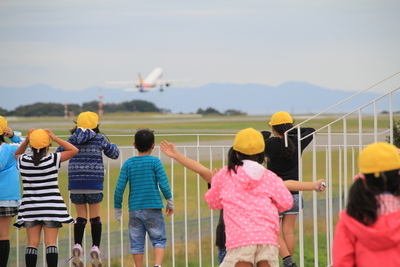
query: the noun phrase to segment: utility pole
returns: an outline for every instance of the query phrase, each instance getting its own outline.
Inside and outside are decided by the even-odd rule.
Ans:
[[[99,88],[99,94],[98,109],[98,114],[100,118],[103,114],[103,105],[102,101],[103,97],[101,88]]]

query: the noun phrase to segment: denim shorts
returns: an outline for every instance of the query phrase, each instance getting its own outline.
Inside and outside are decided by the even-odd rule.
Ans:
[[[133,211],[129,213],[129,225],[128,225],[131,248],[130,247],[131,254],[143,254],[144,252],[146,233],[148,233],[150,240],[152,244],[153,248],[166,248],[166,235],[164,219],[161,209],[145,209]]]
[[[42,225],[47,227],[48,228],[61,228],[63,227],[61,222],[55,221],[25,221],[24,223],[24,227],[26,228],[30,228],[34,227],[38,225]]]
[[[296,195],[292,195],[293,199],[293,204],[292,208],[286,211],[278,213],[281,218],[283,215],[297,215],[299,212],[299,194],[294,194]],[[304,207],[304,202],[302,197],[302,210]]]
[[[71,193],[70,196],[71,202],[74,204],[94,204],[102,202],[103,198],[103,193],[85,194],[79,194]]]

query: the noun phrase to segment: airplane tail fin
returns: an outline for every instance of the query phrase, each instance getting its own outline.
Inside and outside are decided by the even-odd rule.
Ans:
[[[143,90],[143,80],[139,72],[138,75],[138,84],[136,86],[139,90],[141,93]]]
[[[138,80],[141,87],[143,83],[143,80],[139,72],[138,74]]]

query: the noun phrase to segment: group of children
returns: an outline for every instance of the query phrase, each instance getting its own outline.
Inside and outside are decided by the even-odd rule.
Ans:
[[[25,255],[26,266],[36,266],[37,251],[42,231],[44,235],[47,266],[58,266],[57,235],[62,223],[74,223],[74,246],[71,259],[73,266],[83,267],[84,249],[81,244],[88,219],[91,226],[92,246],[90,252],[93,267],[102,266],[104,258],[100,251],[102,226],[100,212],[104,177],[103,154],[112,159],[119,158],[119,148],[100,133],[97,113],[84,112],[79,115],[67,141],[60,139],[49,130],[31,129],[25,138],[20,138],[9,128],[5,119],[0,116],[0,187],[7,186],[7,192],[0,191],[0,267],[7,265],[9,250],[9,227],[13,216],[18,216],[14,226],[27,229],[28,242]],[[252,128],[243,129],[237,133],[228,155],[228,164],[219,171],[212,171],[201,164],[181,154],[173,144],[166,141],[160,142],[160,148],[163,153],[189,169],[199,174],[210,186],[204,198],[211,209],[221,210],[220,222],[217,228],[217,240],[220,266],[251,267],[277,267],[281,255],[284,267],[296,267],[291,256],[295,250],[294,225],[300,206],[299,191],[309,190],[324,191],[325,180],[310,182],[298,182],[298,157],[312,140],[313,128],[293,128],[293,120],[289,113],[280,111],[274,114],[269,122],[274,138],[269,131],[259,132]],[[377,143],[366,147],[359,155],[360,172],[351,189],[347,209],[342,212],[335,234],[333,253],[334,266],[368,266],[373,262],[382,263],[386,266],[399,266],[400,229],[400,159],[395,147],[386,143]],[[155,146],[154,132],[148,129],[141,129],[136,132],[133,144],[139,154],[126,160],[120,171],[114,194],[114,210],[116,219],[121,221],[123,196],[127,185],[129,185],[129,229],[130,249],[136,267],[142,267],[145,239],[147,233],[154,248],[154,267],[161,267],[166,245],[166,234],[162,210],[164,206],[161,193],[166,201],[166,217],[174,214],[174,203],[167,176],[159,158],[150,155]],[[57,173],[61,163],[69,159],[68,174],[68,186],[71,201],[75,206],[77,216],[75,220],[69,214],[58,187]],[[55,153],[48,153],[52,141],[59,145]],[[21,199],[18,177],[22,177],[23,195]],[[4,137],[8,137],[14,145],[6,143]],[[298,134],[302,140],[298,148]],[[267,168],[263,165],[267,156]]]
[[[92,266],[97,267],[102,266],[100,244],[102,227],[100,215],[100,204],[103,198],[102,194],[104,177],[103,154],[110,158],[115,159],[119,158],[119,150],[117,146],[109,141],[106,136],[100,133],[98,126],[98,114],[91,112],[83,112],[77,117],[76,125],[67,141],[58,138],[50,129],[30,129],[25,138],[20,139],[8,125],[8,121],[0,115],[0,155],[0,185],[11,190],[6,192],[0,191],[0,267],[7,266],[9,254],[9,230],[12,216],[18,216],[14,226],[18,228],[26,228],[27,236],[27,246],[25,254],[25,263],[27,267],[34,267],[37,263],[38,247],[43,232],[47,266],[58,266],[58,250],[57,245],[58,231],[64,223],[74,223],[74,235],[75,243],[72,253],[72,265],[83,267],[82,257],[83,253],[82,242],[86,223],[88,219],[91,225],[92,243],[90,254],[92,258]],[[68,186],[71,202],[75,205],[77,216],[76,220],[71,216],[61,195],[58,184],[58,172],[62,162],[69,160],[68,173]],[[55,152],[49,153],[52,141],[57,143],[58,147]],[[20,194],[19,177],[21,177],[23,188],[22,199]],[[12,144],[5,143],[4,137],[10,138]]]
[[[192,171],[199,173],[202,178],[212,186],[206,194],[205,198],[211,209],[221,210],[219,222],[217,228],[216,244],[219,250],[218,260],[221,266],[279,266],[278,253],[282,258],[284,267],[295,267],[292,257],[294,249],[294,223],[299,211],[298,191],[313,190],[320,192],[325,189],[325,180],[321,179],[314,182],[298,182],[298,153],[303,151],[312,140],[313,128],[301,128],[289,132],[287,136],[288,147],[285,144],[284,133],[293,127],[293,119],[287,112],[281,111],[273,115],[269,123],[275,136],[270,138],[271,132],[267,131],[260,132],[250,128],[242,130],[237,133],[232,147],[228,153],[228,165],[215,173],[197,162],[180,154],[174,145],[166,141],[161,142],[160,147],[164,153]],[[279,235],[280,225],[280,216],[292,215],[290,227],[286,227],[284,238]],[[301,148],[297,148],[298,131],[302,137]],[[264,165],[266,155],[268,159],[267,170]]]

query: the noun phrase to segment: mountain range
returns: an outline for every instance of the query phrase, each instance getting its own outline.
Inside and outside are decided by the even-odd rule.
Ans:
[[[210,107],[222,112],[231,109],[241,111],[251,115],[260,115],[271,114],[282,109],[293,114],[308,114],[321,112],[358,93],[326,88],[304,82],[287,82],[275,87],[258,84],[230,84],[212,83],[196,88],[166,87],[163,92],[157,90],[144,93],[123,91],[123,89],[117,89],[93,86],[80,91],[65,91],[57,89],[45,84],[37,84],[23,88],[1,87],[2,94],[0,102],[0,107],[9,111],[13,110],[19,106],[33,104],[38,102],[47,103],[77,104],[81,105],[86,102],[98,101],[101,94],[103,104],[128,102],[134,100],[144,100],[155,104],[158,108],[168,110],[173,113],[195,113],[200,109],[204,110]],[[374,92],[365,92],[331,110],[335,113],[347,113],[381,96],[381,94]],[[389,106],[384,105],[379,107],[380,111],[388,110]]]

